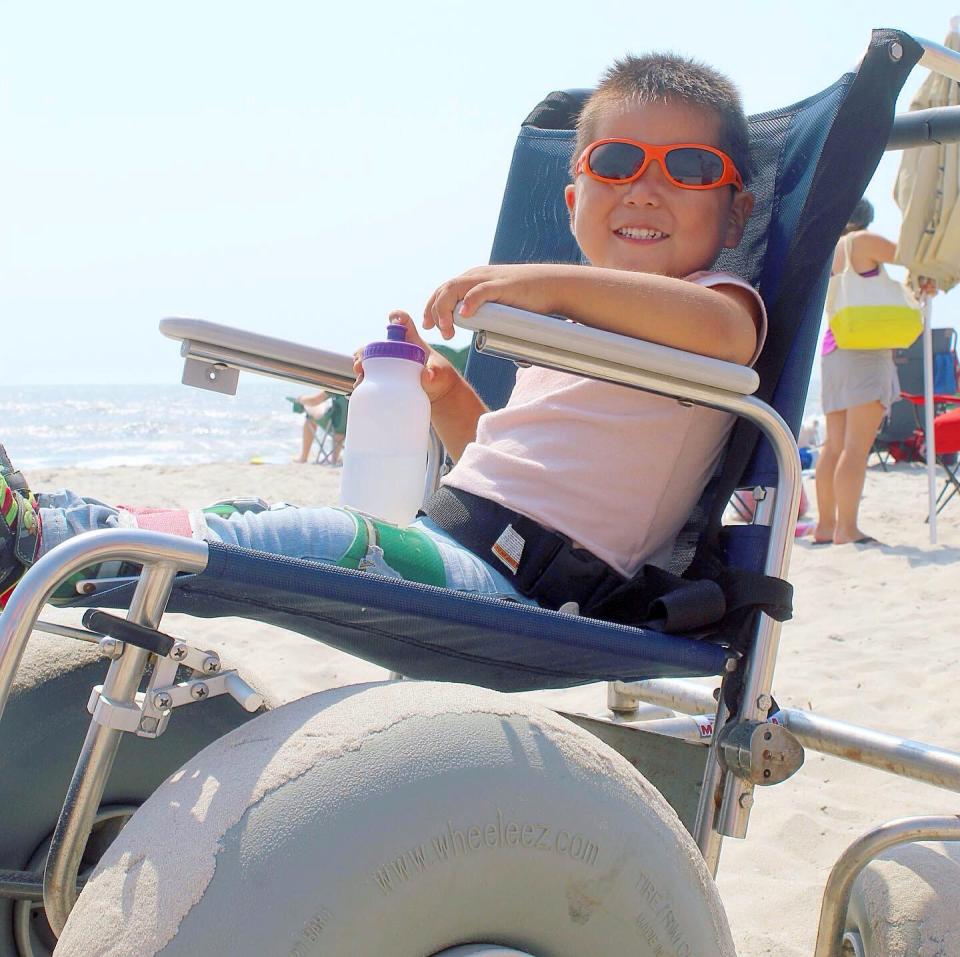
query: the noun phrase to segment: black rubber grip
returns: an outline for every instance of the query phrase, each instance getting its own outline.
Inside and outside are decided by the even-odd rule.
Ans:
[[[164,657],[168,656],[175,644],[175,639],[161,632],[96,609],[88,609],[82,617],[82,624],[92,631],[114,638]]]

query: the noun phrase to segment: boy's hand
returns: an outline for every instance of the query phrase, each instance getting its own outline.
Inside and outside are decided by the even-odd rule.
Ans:
[[[421,384],[431,403],[435,403],[443,399],[461,380],[460,374],[448,360],[429,346],[421,337],[412,318],[403,310],[394,310],[388,315],[391,322],[405,326],[405,341],[419,346],[425,350],[427,360],[421,376]],[[362,381],[363,375],[361,356],[362,349],[354,353],[354,370],[356,377],[355,387]]]
[[[565,268],[547,264],[486,265],[474,268],[443,284],[433,293],[424,309],[424,328],[438,328],[443,338],[448,339],[454,335],[453,312],[458,302],[462,301],[461,313],[466,317],[471,316],[484,302],[497,302],[534,312],[548,314],[554,311],[553,283],[557,281]]]

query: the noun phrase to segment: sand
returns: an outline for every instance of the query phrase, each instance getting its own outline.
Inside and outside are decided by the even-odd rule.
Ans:
[[[960,498],[940,516],[939,545],[929,545],[926,525],[926,477],[921,467],[900,465],[887,474],[874,467],[868,472],[861,526],[886,544],[881,547],[832,546],[815,549],[801,539],[794,550],[791,578],[795,586],[795,619],[784,627],[774,692],[780,703],[960,751],[960,733],[951,704],[960,656],[957,594],[960,583]],[[832,863],[857,835],[886,820],[915,814],[956,813],[960,802],[954,794],[808,751],[804,768],[787,783],[758,792],[747,841],[725,841],[718,881],[740,957],[805,957],[812,953],[823,886]],[[248,494],[303,504],[335,502],[338,470],[314,466],[255,466],[232,463],[185,468],[166,467],[38,472],[30,476],[35,488],[69,487],[111,502],[196,507],[229,495]],[[167,630],[218,648],[236,663],[252,662],[273,701],[290,700],[317,689],[384,676],[379,668],[299,637],[245,621],[204,622],[168,615]],[[596,713],[603,708],[604,688],[593,686],[537,696],[567,708]],[[78,612],[52,610],[49,619],[76,621]]]

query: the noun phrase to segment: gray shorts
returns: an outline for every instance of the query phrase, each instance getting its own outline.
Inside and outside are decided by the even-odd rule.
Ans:
[[[837,412],[875,401],[879,401],[887,412],[900,397],[900,386],[892,352],[888,349],[866,350],[837,349],[822,357],[822,405],[824,413]]]

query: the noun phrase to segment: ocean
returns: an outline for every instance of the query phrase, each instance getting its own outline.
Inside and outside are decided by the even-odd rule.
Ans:
[[[246,462],[255,456],[269,462],[289,462],[300,450],[302,415],[294,414],[286,397],[310,391],[304,386],[241,377],[237,396],[226,396],[180,385],[88,385],[0,387],[0,438],[16,465],[23,470],[60,467],[102,468],[120,465],[193,464],[230,461]]]
[[[248,377],[241,377],[237,396],[226,396],[180,385],[48,386],[0,387],[0,439],[19,468],[28,469],[67,467],[103,468],[121,465],[138,466],[260,460],[283,464],[299,454],[302,416],[294,413],[286,397],[303,393],[306,387]],[[819,415],[819,384],[812,381],[805,420]]]

